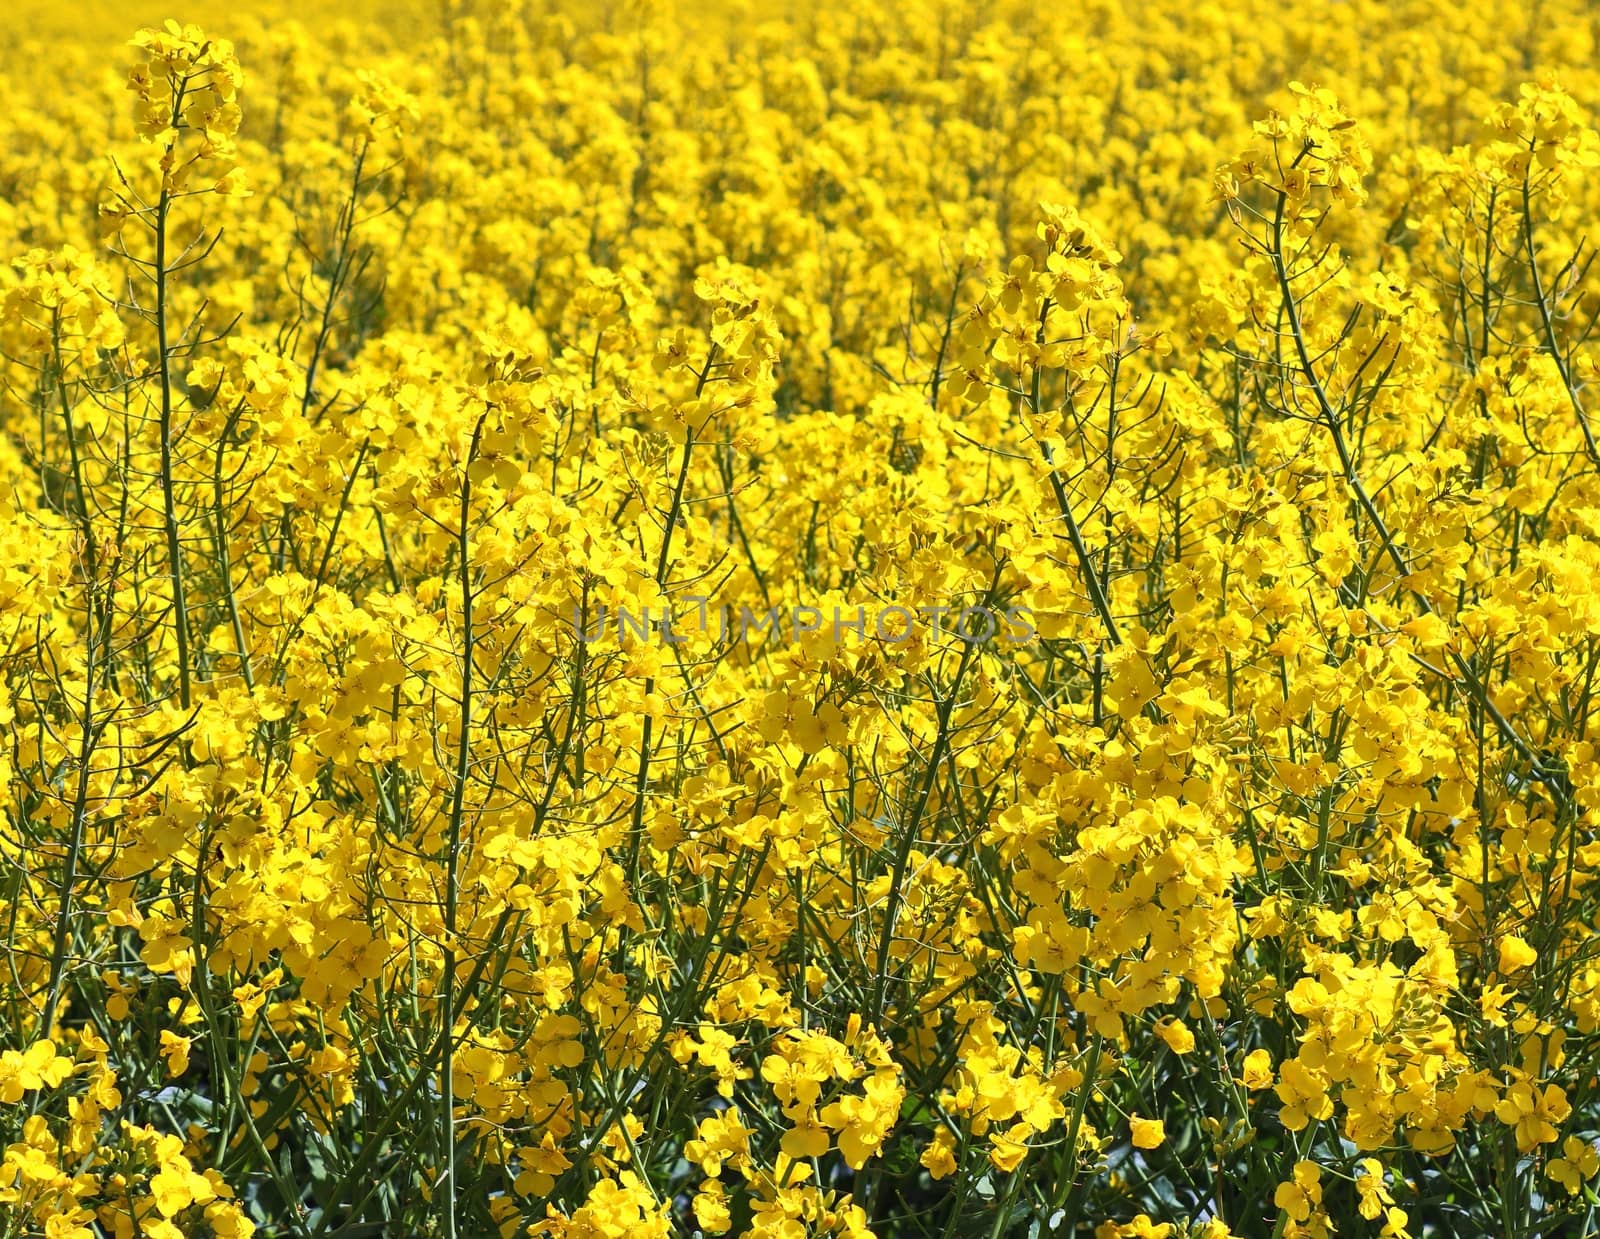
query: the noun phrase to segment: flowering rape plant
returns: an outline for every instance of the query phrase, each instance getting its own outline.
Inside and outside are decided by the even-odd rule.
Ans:
[[[492,3],[211,6],[132,31],[123,7],[28,5],[33,21],[0,32],[0,473],[0,913],[0,1236],[100,1239],[608,1236],[1186,1239],[1600,1234],[1600,521],[1592,224],[1600,205],[1596,15],[1576,0],[1466,13],[1435,0],[1350,0],[1327,12],[1255,4],[1098,4],[1061,14],[1015,0],[842,0],[826,5]]]

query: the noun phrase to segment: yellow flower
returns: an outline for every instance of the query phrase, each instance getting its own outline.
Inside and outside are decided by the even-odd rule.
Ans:
[[[1590,1142],[1575,1136],[1568,1136],[1562,1144],[1562,1156],[1551,1159],[1545,1172],[1571,1195],[1577,1195],[1583,1188],[1584,1183],[1600,1172],[1600,1154]]]
[[[1246,1055],[1242,1067],[1241,1082],[1253,1092],[1273,1086],[1274,1078],[1271,1056],[1265,1049],[1257,1048]]]
[[[1155,1032],[1173,1053],[1182,1055],[1194,1052],[1196,1042],[1192,1031],[1180,1019],[1159,1022],[1155,1027]]]
[[[1503,973],[1511,973],[1530,966],[1537,961],[1538,955],[1527,942],[1515,935],[1505,935],[1499,940],[1497,964],[1498,970]]]
[[[190,1039],[163,1029],[160,1035],[162,1054],[166,1062],[168,1078],[175,1078],[184,1074],[189,1064]]]
[[[53,1042],[46,1040],[35,1041],[26,1051],[7,1050],[0,1054],[0,1101],[8,1104],[20,1101],[26,1092],[58,1086],[72,1074],[74,1064],[70,1058],[59,1055]]]
[[[1321,1169],[1314,1163],[1302,1160],[1296,1163],[1291,1181],[1278,1184],[1274,1196],[1274,1204],[1296,1223],[1306,1223],[1319,1208],[1322,1202]]]
[[[1135,1148],[1148,1150],[1160,1147],[1165,1139],[1165,1130],[1163,1122],[1158,1119],[1148,1119],[1134,1116],[1129,1119],[1132,1136],[1132,1143]]]

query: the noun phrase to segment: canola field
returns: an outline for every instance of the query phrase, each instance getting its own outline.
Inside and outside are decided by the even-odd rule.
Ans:
[[[1582,0],[1462,8],[1439,0],[1031,2],[1019,0],[455,0],[166,7],[26,2],[0,41],[0,1239],[625,1239],[1478,1238],[1600,1235],[1600,237],[1600,13]]]

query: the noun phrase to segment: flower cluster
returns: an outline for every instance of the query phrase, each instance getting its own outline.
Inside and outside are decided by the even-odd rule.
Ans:
[[[1600,352],[1590,236],[1600,200],[1595,17],[1581,0],[1492,8],[1350,0],[1328,15],[1261,4],[1093,4],[1066,17],[1020,0],[846,0],[823,6],[320,1],[264,22],[223,6],[125,38],[106,0],[45,9],[0,36],[0,725],[0,1003],[0,1232],[64,1239],[412,1236],[1241,1236],[1590,1234],[1600,1204]]]

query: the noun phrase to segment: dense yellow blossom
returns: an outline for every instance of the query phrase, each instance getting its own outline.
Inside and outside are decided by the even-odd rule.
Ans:
[[[379,1235],[625,1237],[1589,1235],[1600,1230],[1600,649],[1600,302],[1590,272],[1600,191],[1600,14],[1576,0],[1465,11],[1437,0],[1321,6],[844,0],[829,5],[538,0],[219,6],[175,14],[85,0],[0,32],[0,610],[1,972],[0,1232],[60,1239]]]

